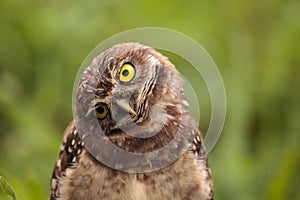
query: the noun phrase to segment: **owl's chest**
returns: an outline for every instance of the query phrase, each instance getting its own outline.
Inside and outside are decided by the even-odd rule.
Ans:
[[[99,164],[95,165],[94,161],[87,159],[81,159],[84,160],[75,169],[71,169],[67,171],[65,178],[61,180],[61,188],[60,192],[62,199],[70,199],[74,200],[79,199],[124,200],[171,200],[191,199],[191,188],[197,188],[201,182],[197,182],[197,177],[189,176],[190,173],[186,172],[184,167],[182,168],[176,164],[172,167],[153,172],[136,174],[134,173],[125,173],[111,169]],[[198,197],[201,197],[201,193]]]
[[[160,178],[166,181],[158,180],[156,176],[141,174],[128,174],[120,172],[115,173],[105,167],[104,168],[95,170],[90,168],[90,173],[85,172],[81,172],[81,169],[75,170],[71,176],[67,176],[71,179],[65,179],[62,184],[61,191],[61,195],[62,199],[81,199],[79,200],[86,199],[94,200],[92,199],[115,200],[152,200],[177,199],[168,191],[173,191],[174,187],[172,183],[169,186],[165,185],[167,180],[169,181],[172,179],[163,175]],[[65,194],[67,198],[64,197],[64,193]]]

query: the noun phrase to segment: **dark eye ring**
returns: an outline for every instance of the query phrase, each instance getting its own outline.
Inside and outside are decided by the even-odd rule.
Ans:
[[[124,63],[121,68],[120,70],[119,77],[120,81],[123,82],[127,82],[131,81],[134,77],[136,72],[135,70],[135,67],[130,63]]]

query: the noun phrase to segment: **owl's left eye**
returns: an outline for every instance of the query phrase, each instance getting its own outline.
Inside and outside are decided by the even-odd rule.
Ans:
[[[95,113],[98,119],[102,120],[103,119],[107,116],[108,112],[108,109],[106,104],[100,104],[96,106]]]
[[[130,63],[125,63],[121,68],[119,76],[120,81],[124,82],[128,82],[134,78],[136,72],[134,66]]]

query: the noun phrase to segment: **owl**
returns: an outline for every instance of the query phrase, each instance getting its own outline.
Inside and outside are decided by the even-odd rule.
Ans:
[[[211,174],[203,145],[203,137],[196,122],[190,115],[188,109],[188,102],[184,92],[183,80],[173,64],[167,58],[150,47],[137,43],[122,43],[114,46],[98,55],[84,71],[77,85],[74,103],[74,119],[66,129],[58,158],[52,175],[50,199],[73,200],[93,199],[111,200],[213,200],[213,190]]]

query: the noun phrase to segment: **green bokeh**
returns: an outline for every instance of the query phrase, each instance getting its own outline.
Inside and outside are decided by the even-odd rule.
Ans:
[[[215,61],[224,79],[228,100],[227,117],[224,130],[217,145],[209,155],[210,164],[213,174],[216,199],[229,200],[274,199],[300,199],[299,181],[300,177],[300,52],[300,2],[296,0],[275,1],[271,0],[257,1],[234,0],[226,1],[127,1],[81,1],[1,0],[0,5],[0,125],[0,173],[12,186],[20,199],[47,199],[49,195],[50,178],[54,164],[57,158],[63,131],[72,118],[72,90],[77,70],[87,54],[100,42],[114,34],[136,27],[155,26],[174,29],[190,36],[203,45]],[[200,127],[205,131],[209,123],[210,115],[209,95],[202,80],[198,80],[202,83],[203,93],[196,94],[200,100],[201,118]],[[187,63],[165,52],[179,68]]]

